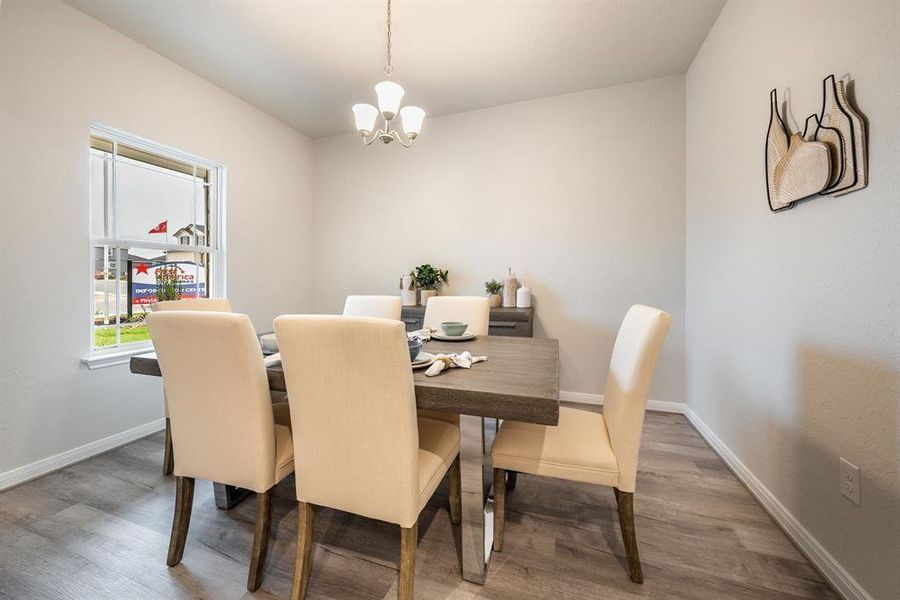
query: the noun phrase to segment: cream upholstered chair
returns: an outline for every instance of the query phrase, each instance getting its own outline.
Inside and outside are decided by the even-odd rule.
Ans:
[[[460,321],[468,324],[468,331],[478,335],[488,335],[490,311],[488,298],[475,296],[435,296],[428,299],[423,320],[423,326],[434,328],[440,331],[440,323],[448,321]]]
[[[613,487],[617,501],[619,518],[631,579],[640,584],[643,580],[634,527],[633,505],[639,449],[647,396],[661,349],[671,324],[671,317],[661,310],[636,304],[630,308],[621,325],[612,353],[606,385],[603,415],[562,407],[557,427],[504,421],[492,447],[492,460],[494,468],[494,550],[502,551],[506,494],[504,470],[508,470]]]
[[[345,316],[375,317],[396,320],[400,320],[401,316],[401,300],[399,296],[376,295],[351,295],[346,298],[343,314]]]
[[[174,466],[176,478],[176,503],[167,563],[171,567],[181,562],[190,520],[195,477],[253,490],[257,494],[256,528],[247,586],[250,591],[258,590],[262,577],[269,536],[274,486],[295,469],[288,410],[282,411],[281,424],[277,423],[270,397],[267,375],[255,332],[247,315],[221,312],[164,311],[151,314],[146,320],[157,354],[166,390],[170,414],[173,446],[178,458]]]
[[[232,312],[231,304],[227,298],[188,298],[177,300],[157,302],[151,305],[153,312],[170,311],[195,311]],[[166,421],[163,466],[163,475],[171,475],[173,471],[174,461],[168,405],[164,391],[164,408]],[[277,404],[274,408],[277,419],[287,425],[289,421],[287,401],[286,395],[282,392],[271,392],[272,402]]]
[[[292,599],[305,598],[311,563],[313,506],[324,506],[400,525],[401,531],[399,599],[412,598],[418,516],[447,472],[451,470],[451,522],[458,524],[460,516],[459,427],[433,419],[417,419],[414,386],[403,322],[374,318],[313,315],[289,315],[276,318],[275,325],[292,410],[294,442],[297,455],[296,482],[299,507],[298,540]]]
[[[470,296],[434,296],[428,299],[423,320],[423,327],[430,327],[440,331],[440,323],[448,321],[460,321],[468,324],[467,330],[477,335],[488,335],[490,312],[489,299],[484,297]],[[458,423],[458,414],[421,410],[418,416],[442,420],[452,423]]]
[[[231,304],[227,298],[187,298],[185,299],[155,302],[151,306],[152,312],[169,311],[199,311],[232,312]],[[164,392],[165,426],[165,442],[164,446],[163,475],[171,475],[173,471],[174,457],[172,450],[171,430],[169,416],[168,403]]]

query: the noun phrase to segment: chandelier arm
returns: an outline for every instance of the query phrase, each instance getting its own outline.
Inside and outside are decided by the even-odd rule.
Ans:
[[[413,144],[413,139],[409,138],[406,142],[396,130],[393,130],[388,133],[405,148],[410,148]]]
[[[364,132],[362,137],[364,145],[368,146],[375,142],[381,135],[385,133],[385,130],[379,129],[373,133],[370,139]]]

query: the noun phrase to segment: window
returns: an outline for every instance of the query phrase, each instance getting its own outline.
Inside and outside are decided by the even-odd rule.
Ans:
[[[101,126],[91,128],[90,146],[91,230],[91,348],[94,355],[115,350],[140,349],[149,345],[149,334],[143,321],[155,301],[224,295],[223,167],[176,150]]]

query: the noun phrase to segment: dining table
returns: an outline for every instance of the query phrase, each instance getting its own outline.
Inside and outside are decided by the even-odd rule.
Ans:
[[[461,515],[461,554],[463,579],[478,584],[484,583],[491,555],[493,535],[492,471],[490,449],[496,424],[505,420],[556,426],[559,418],[559,345],[556,339],[479,336],[465,341],[441,341],[433,339],[424,344],[422,351],[433,354],[470,352],[474,356],[486,356],[487,360],[465,368],[446,369],[437,376],[426,376],[424,368],[413,371],[417,409],[458,414],[460,427]],[[129,367],[133,373],[162,377],[155,353],[132,356]],[[245,491],[214,482],[216,506],[229,509],[245,495]],[[283,368],[279,361],[273,361],[266,367],[270,390],[287,392]]]

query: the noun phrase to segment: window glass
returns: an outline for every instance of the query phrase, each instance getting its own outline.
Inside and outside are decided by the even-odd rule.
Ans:
[[[90,155],[91,227],[91,235],[95,237],[106,237],[111,234],[107,233],[106,225],[108,220],[107,209],[107,200],[110,177],[110,154],[102,151],[92,149]]]
[[[117,238],[121,239],[167,243],[178,243],[178,238],[186,231],[191,231],[193,227],[194,203],[194,178],[184,174],[150,165],[141,164],[126,158],[119,158],[116,164],[116,186],[118,226]]]
[[[215,242],[212,227],[219,209],[219,190],[216,185],[217,169],[209,164],[185,162],[181,154],[167,156],[149,141],[148,148],[95,134],[91,136],[90,149],[92,265],[92,349],[101,350],[150,341],[144,320],[156,301],[215,296],[215,272],[222,249]]]
[[[115,346],[119,344],[119,316],[121,312],[123,288],[119,268],[121,264],[116,254],[115,248],[108,246],[98,246],[94,248],[93,275],[93,316],[94,334],[93,347]]]

